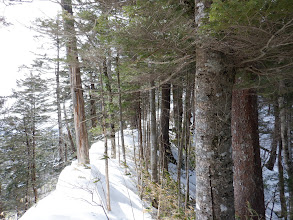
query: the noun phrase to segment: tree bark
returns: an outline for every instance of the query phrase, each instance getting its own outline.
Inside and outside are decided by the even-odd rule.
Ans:
[[[235,218],[233,184],[233,166],[231,150],[231,113],[232,91],[234,79],[234,74],[226,69],[224,62],[226,58],[219,52],[213,51],[212,49],[202,46],[201,42],[209,42],[209,37],[198,32],[200,40],[197,44],[196,53],[196,68],[195,91],[195,115],[196,121],[195,125],[196,161],[196,219],[202,220],[215,219],[227,219],[231,220]],[[203,18],[207,16],[207,10],[213,1],[197,0],[195,2],[196,9],[195,12],[195,25],[199,28],[203,23]]]
[[[233,165],[231,151],[231,123],[230,119],[231,111],[232,91],[234,75],[226,70],[223,63],[223,55],[217,52],[198,47],[196,54],[195,106],[195,115],[196,121],[195,125],[196,171],[197,176],[196,193],[196,218],[200,220],[215,219],[234,219],[234,204],[233,181]]]
[[[260,155],[260,151],[258,129],[257,95],[255,89],[236,89],[233,91],[232,106],[232,143],[234,167],[234,188],[235,208],[236,216],[239,216],[242,220],[249,219],[265,219],[265,211],[263,185],[262,171]]]
[[[283,146],[284,156],[285,168],[287,172],[288,177],[288,181],[289,201],[289,216],[291,220],[293,219],[293,170],[292,163],[289,146],[287,117],[288,111],[288,109],[286,105],[285,98],[284,96],[280,96],[278,99],[280,114],[280,121],[281,125],[280,126],[281,132],[282,148]],[[280,90],[283,91],[285,90],[285,85],[284,81],[280,81]]]
[[[158,181],[158,162],[157,153],[158,149],[157,132],[156,112],[156,108],[155,103],[156,103],[155,98],[155,88],[154,88],[150,90],[150,132],[151,138],[150,136],[151,142],[151,178],[153,182],[157,183]],[[151,87],[154,87],[154,81],[151,82]]]
[[[64,31],[65,29],[67,39],[66,40],[67,58],[69,63],[69,67],[71,88],[71,92],[73,104],[74,118],[75,129],[76,135],[76,139],[77,155],[78,163],[83,164],[89,164],[89,147],[87,130],[86,126],[85,113],[83,93],[82,85],[81,76],[77,51],[77,43],[75,30],[74,23],[75,22],[73,17],[72,4],[71,0],[62,0],[61,3],[62,8],[65,13],[63,16],[64,22]]]

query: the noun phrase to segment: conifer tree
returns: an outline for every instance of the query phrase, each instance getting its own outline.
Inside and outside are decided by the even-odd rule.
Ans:
[[[196,159],[196,173],[197,177],[196,190],[196,219],[234,219],[233,167],[231,149],[231,113],[232,89],[234,81],[234,76],[231,70],[227,69],[225,62],[225,56],[221,53],[203,45],[204,42],[209,42],[212,37],[207,34],[202,34],[198,29],[197,33],[200,40],[197,44],[196,51],[196,63],[195,96],[195,116],[196,120],[195,129]],[[196,3],[196,24],[198,28],[205,24],[203,22],[208,15],[207,11],[210,7],[212,2],[198,0]]]
[[[254,219],[261,219],[265,218],[265,210],[263,186],[262,172],[258,131],[257,95],[255,89],[235,88],[233,92],[232,111],[232,142],[234,166],[234,183],[235,209],[236,215],[243,219],[247,218]],[[238,80],[242,80],[239,77]]]
[[[53,132],[49,124],[49,115],[52,111],[49,99],[49,90],[47,86],[49,79],[43,80],[40,75],[41,69],[45,68],[41,62],[35,62],[32,67],[24,70],[31,72],[24,79],[17,82],[18,88],[13,93],[11,100],[13,104],[1,117],[1,136],[0,165],[0,169],[3,186],[2,201],[5,201],[3,209],[4,213],[11,212],[16,212],[20,214],[38,200],[39,196],[43,192],[38,190],[50,177],[48,170],[52,167],[54,160],[54,154],[55,148],[49,145],[55,141]]]
[[[72,4],[71,0],[62,0],[61,4],[63,11],[64,28],[66,39],[67,59],[69,66],[70,78],[71,88],[72,102],[73,100],[74,117],[75,131],[76,139],[77,153],[78,163],[85,164],[89,163],[89,150],[88,135],[86,126],[86,122],[83,93],[81,77],[81,73],[79,64],[77,48],[77,43],[75,29],[74,25],[75,21],[73,15]]]

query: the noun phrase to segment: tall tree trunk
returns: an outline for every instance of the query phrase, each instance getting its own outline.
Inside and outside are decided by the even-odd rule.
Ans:
[[[23,117],[23,122],[25,137],[26,137],[25,139],[27,151],[27,173],[26,188],[25,209],[26,211],[29,207],[29,192],[30,184],[31,168],[31,150],[29,137],[27,129],[27,123],[25,119]]]
[[[141,104],[141,98],[139,93],[139,99],[137,109],[138,113],[137,111],[138,117],[138,140],[139,152],[140,158],[142,157],[143,147],[143,139],[142,141],[143,134],[141,121],[143,120],[142,112],[143,112]]]
[[[145,140],[146,133],[145,126],[143,126],[143,128],[142,129],[142,125],[141,121],[145,122],[147,120],[142,120],[145,118],[142,115],[143,112],[144,114],[144,110],[142,110],[140,102],[141,102],[140,92],[139,94],[138,92],[137,97],[139,97],[137,103],[137,113],[138,117],[137,121],[138,127],[139,149],[139,161],[141,165],[142,165],[143,155],[143,149],[146,143],[142,140],[144,139]],[[142,166],[140,167],[142,170]],[[144,123],[142,124],[144,125]]]
[[[183,126],[182,128],[183,104],[182,99],[183,89],[181,85],[172,84],[173,100],[173,110],[175,129],[176,139],[178,151],[177,171],[177,175],[178,195],[178,206],[179,210],[181,208],[180,203],[181,205],[181,172],[183,157],[183,153],[184,135],[186,131],[184,126],[186,121],[183,121]]]
[[[290,151],[291,159],[292,159],[293,150],[292,147],[292,134],[291,136],[292,132],[291,134],[292,130],[292,108],[293,110],[292,106],[293,108],[292,102],[290,103],[288,103],[287,109],[288,109],[287,117],[288,133],[288,147]],[[289,99],[288,101],[289,102]]]
[[[33,128],[32,137],[32,158],[31,165],[32,163],[31,170],[31,177],[32,187],[34,195],[34,201],[36,205],[38,198],[38,197],[36,178],[36,147],[35,132],[35,128]]]
[[[194,85],[195,75],[193,74],[188,73],[187,78],[187,86],[185,106],[186,106],[186,125],[185,123],[186,129],[186,138],[185,143],[186,148],[185,149],[187,152],[187,145],[189,145],[191,136],[191,121],[192,111],[192,107],[194,107]],[[186,158],[186,164],[188,160]]]
[[[173,84],[172,88],[173,96],[173,106],[174,122],[175,126],[176,138],[177,142],[180,143],[180,139],[182,131],[182,122],[183,110],[182,93],[183,89],[181,85],[178,86],[178,85]]]
[[[189,179],[189,164],[190,159],[192,142],[192,138],[190,138],[192,132],[193,132],[195,124],[195,105],[194,100],[195,90],[195,86],[194,81],[195,83],[195,75],[192,75],[192,79],[191,82],[193,82],[192,85],[191,91],[190,110],[190,117],[193,116],[192,118],[192,122],[190,122],[189,130],[188,134],[189,138],[188,144],[186,162],[187,160],[186,167],[186,185],[185,202],[185,209],[189,208],[188,207],[190,194]]]
[[[143,144],[141,145],[140,152],[139,151],[140,158],[145,159],[145,151],[147,147],[147,123],[148,119],[147,110],[147,101],[144,99],[143,98],[142,105],[139,111],[140,115],[139,117],[141,118],[143,122],[142,125],[143,129],[142,138],[142,142]]]
[[[111,211],[110,194],[110,189],[109,176],[108,157],[108,135],[106,122],[107,118],[107,114],[105,106],[104,91],[103,84],[103,80],[102,73],[100,78],[101,88],[101,94],[102,106],[102,110],[103,118],[102,116],[103,124],[103,131],[105,140],[104,141],[104,151],[105,169],[106,187],[106,202],[107,210],[110,211]]]
[[[196,218],[200,220],[217,219],[227,219],[231,220],[235,218],[233,184],[233,166],[231,148],[231,122],[230,118],[231,112],[232,90],[234,78],[234,74],[226,69],[224,63],[224,56],[220,53],[204,47],[198,42],[196,50],[196,66],[195,95],[195,115],[196,121],[195,125],[196,161]],[[202,20],[207,14],[206,10],[210,5],[211,1],[200,0],[196,0],[196,26],[202,25]],[[208,42],[207,36],[201,35],[202,42]]]
[[[29,192],[30,184],[30,164],[28,162],[27,166],[26,175],[27,175],[26,178],[27,178],[26,180],[26,184],[25,188],[26,186],[25,199],[25,208],[24,208],[25,210],[23,211],[27,211],[30,207],[30,202],[29,198],[30,198]]]
[[[114,121],[113,102],[113,96],[111,82],[111,78],[109,73],[110,69],[108,62],[107,64],[107,59],[105,56],[103,66],[103,72],[105,76],[106,80],[105,79],[106,88],[108,92],[108,105],[111,107],[107,110],[109,111],[110,121],[110,132],[111,150],[111,156],[112,158],[116,158],[116,154],[115,137],[115,128]]]
[[[120,146],[119,139],[120,141],[119,131],[118,133],[118,138],[117,136],[118,142],[117,140],[118,144],[117,142],[118,146],[118,164],[121,164],[121,159],[120,150]],[[135,154],[135,147],[134,149],[134,156]],[[136,165],[136,161],[135,159],[135,163]]]
[[[36,173],[35,154],[35,138],[34,125],[31,126],[31,128],[27,128],[28,124],[24,118],[23,120],[24,130],[26,138],[26,142],[28,161],[28,168],[27,166],[28,172],[28,178],[27,183],[31,182],[31,186],[33,191],[34,197],[34,202],[37,203],[38,196],[37,192],[36,183]],[[31,135],[32,139],[29,138]],[[33,118],[32,116],[32,120],[34,120]]]
[[[169,136],[169,129],[170,109],[170,84],[168,83],[162,85],[162,89],[161,106],[161,145],[163,157],[163,167],[167,172],[168,170],[168,163],[171,162],[175,164],[176,162],[175,158],[173,156],[170,145]]]
[[[107,141],[108,143],[107,134],[105,137],[104,146],[105,150],[104,148],[105,165],[105,170],[106,186],[106,194],[107,206],[107,210],[110,211],[111,211],[110,193],[110,189],[109,174],[108,156],[108,148]]]
[[[149,170],[150,162],[150,123],[148,109],[149,111],[149,105],[145,106],[145,113],[147,118],[146,123],[147,121],[146,128],[147,126],[146,132],[147,130],[146,143],[144,150],[143,148],[144,154],[145,170],[147,171]],[[148,100],[147,98],[146,100]]]
[[[138,126],[139,133],[138,136],[139,140],[138,159],[139,164],[138,175],[138,180],[137,180],[140,187],[140,193],[139,191],[140,198],[141,200],[143,198],[143,194],[144,190],[143,186],[144,176],[143,167],[144,169],[143,162],[143,150],[146,145],[145,140],[146,129],[145,124],[146,121],[144,117],[145,114],[144,113],[143,105],[141,106],[140,104],[141,100],[139,97],[139,104],[137,107],[137,115],[136,119]],[[143,121],[143,124],[140,122]],[[140,98],[140,93],[139,96]]]
[[[95,82],[95,77],[91,71],[90,73],[90,95],[89,93],[90,101],[90,109],[91,123],[91,127],[94,128],[97,126],[97,121],[96,104],[95,95],[94,95],[96,90],[94,80]]]
[[[31,110],[30,115],[30,120],[31,126],[30,124],[31,146],[31,180],[34,197],[34,202],[37,203],[38,197],[37,187],[36,178],[36,124],[35,126],[36,118],[36,98],[34,94],[35,94],[35,86],[33,86],[33,94],[31,99],[30,100],[30,106]]]
[[[59,33],[57,31],[57,43],[56,41],[57,47],[57,58],[55,75],[56,77],[56,95],[57,107],[58,125],[58,143],[59,155],[60,161],[64,161],[63,139],[62,125],[61,110],[61,102],[60,95],[61,93],[60,84],[60,44]]]
[[[63,102],[63,110],[65,122],[66,127],[67,131],[68,138],[70,143],[72,153],[75,153],[76,151],[75,145],[73,140],[69,124],[67,119],[67,115],[65,106],[65,102]]]
[[[69,67],[71,88],[71,92],[73,104],[74,118],[75,129],[76,135],[76,139],[77,155],[78,163],[83,164],[89,164],[89,147],[87,130],[86,126],[85,113],[83,93],[82,85],[81,76],[77,51],[77,43],[75,30],[74,23],[75,21],[73,17],[72,4],[71,0],[61,0],[61,4],[63,11],[67,14],[63,16],[64,22],[64,31],[65,29],[67,40],[66,38],[67,59],[69,63]]]
[[[141,150],[140,148],[140,153],[142,159],[143,159],[142,163],[143,162],[145,170],[147,170],[148,166],[148,160],[147,162],[148,154],[148,146],[149,128],[149,121],[148,117],[149,117],[148,113],[149,105],[149,100],[144,97],[145,94],[142,94],[142,96],[140,100],[143,100],[140,106],[141,118],[143,122],[143,144]]]
[[[280,113],[280,119],[281,127],[280,125],[281,131],[281,135],[282,145],[284,153],[284,158],[285,166],[287,173],[288,177],[288,181],[289,201],[289,216],[291,220],[293,219],[293,170],[292,163],[289,146],[288,137],[288,125],[287,123],[288,109],[286,105],[285,98],[284,96],[280,96],[278,100]],[[285,84],[283,80],[280,83],[280,89],[283,93],[285,89]]]
[[[118,95],[119,103],[119,121],[120,125],[121,141],[122,154],[123,158],[123,162],[126,166],[126,156],[124,140],[124,134],[123,129],[124,125],[123,120],[123,111],[122,106],[121,89],[120,75],[119,62],[119,53],[116,58],[117,71],[118,89],[119,97]],[[119,150],[119,154],[120,156],[120,152]]]
[[[160,120],[162,112],[158,110],[161,109],[161,102],[159,101],[161,96],[161,90],[160,88],[156,88],[155,93],[156,97],[156,109],[159,111],[156,111],[156,118],[160,121],[158,122],[157,123],[157,129],[158,147],[159,152],[158,161],[158,176],[159,180],[164,176],[162,176],[164,168],[163,165],[163,152],[160,140],[161,138],[161,125]]]
[[[231,111],[231,102],[233,79],[233,75],[225,70],[222,63],[222,55],[215,52],[207,51],[202,48],[198,48],[196,61],[197,65],[195,86],[196,98],[195,115],[196,121],[195,125],[196,171],[197,176],[196,193],[196,218],[200,220],[211,219],[234,219],[234,204],[233,181],[233,165],[231,151],[231,123],[230,119]]]
[[[178,152],[177,171],[177,176],[178,194],[178,209],[182,208],[181,207],[181,185],[181,172],[183,161],[183,149],[185,144],[186,136],[186,114],[186,104],[185,107],[183,122],[183,128],[180,123],[180,127],[178,131]],[[185,98],[185,105],[186,103],[186,96]],[[181,123],[182,123],[182,118],[180,119]],[[187,95],[187,91],[186,89],[186,93]],[[179,117],[179,116],[180,115],[176,116]],[[175,112],[175,107],[174,110]]]
[[[234,187],[235,209],[236,215],[240,217],[240,219],[254,219],[256,220],[265,218],[265,211],[264,198],[262,174],[258,129],[257,95],[255,89],[236,89],[233,91],[232,106],[232,143],[234,167]]]
[[[155,97],[155,88],[152,88],[150,91],[150,118],[151,144],[151,178],[153,182],[157,183],[158,181],[158,162],[157,153],[158,149],[157,130],[156,113],[156,109],[155,102],[156,104]],[[154,87],[154,81],[151,82],[151,87]]]
[[[142,121],[142,117],[141,112],[142,112],[140,103],[141,101],[140,93],[138,93],[138,100],[134,103],[138,103],[136,105],[136,114],[138,119],[135,121],[137,121],[137,125],[136,126],[138,130],[138,149],[139,159],[139,163],[141,166],[141,162],[140,158],[141,156],[140,154],[141,150],[143,147],[143,132]],[[138,172],[137,156],[136,147],[134,143],[134,159],[135,161],[136,169]],[[141,175],[139,172],[138,178],[140,178],[140,174]],[[141,170],[142,169],[138,170],[141,171]]]
[[[277,155],[277,148],[278,142],[280,135],[280,121],[279,112],[278,103],[277,101],[274,105],[274,129],[273,136],[271,144],[271,152],[270,157],[267,163],[266,164],[267,169],[272,170],[273,170]]]
[[[282,142],[280,136],[280,132],[279,134],[279,139],[278,137],[279,143],[278,160],[278,173],[279,181],[278,185],[279,191],[279,195],[281,207],[281,215],[280,217],[285,219],[286,220],[287,220],[287,209],[285,193],[285,188],[284,173],[282,161]]]
[[[194,77],[191,77],[190,79],[190,75],[191,74],[187,73],[187,84],[185,100],[185,106],[184,121],[185,121],[183,125],[184,127],[183,129],[185,130],[184,135],[185,155],[185,163],[186,179],[186,183],[185,202],[185,207],[186,209],[189,201],[189,167],[190,149],[191,149],[190,142],[190,128],[191,124],[190,120],[191,116],[191,101],[193,97],[194,89],[193,82],[191,85],[192,79],[194,80]]]

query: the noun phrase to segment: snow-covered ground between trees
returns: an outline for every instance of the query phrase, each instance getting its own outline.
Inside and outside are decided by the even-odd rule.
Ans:
[[[106,194],[105,171],[105,160],[103,159],[104,147],[104,140],[99,141],[92,145],[90,152],[90,158],[91,164],[87,166],[79,165],[74,161],[71,165],[66,167],[61,173],[55,190],[28,210],[20,219],[23,220],[99,220],[107,219],[114,220],[147,220],[152,218],[144,204],[140,199],[138,193],[135,183],[137,180],[133,155],[134,147],[138,148],[138,132],[128,129],[124,131],[128,170],[132,175],[125,175],[125,169],[121,166],[119,166],[118,159],[109,159],[110,190],[111,196],[111,207],[112,211],[108,212],[106,209]],[[274,171],[269,171],[264,167],[263,171],[265,190],[266,218],[272,220],[278,219],[275,211],[280,211],[280,203],[273,201],[278,183],[276,165]],[[190,180],[190,197],[195,200],[195,170],[189,170]],[[262,146],[270,146],[269,136],[265,135],[260,135],[260,141]],[[177,170],[176,165],[169,163],[169,171],[174,180],[176,180]],[[182,174],[181,181],[183,194],[186,184],[185,171],[182,170]],[[178,156],[174,145],[172,151],[176,160]],[[267,156],[262,154],[263,161]],[[116,134],[116,145],[118,141]],[[108,142],[108,149],[110,146],[110,142]],[[110,155],[110,149],[107,154]]]
[[[125,169],[118,164],[118,159],[109,159],[110,190],[111,196],[111,207],[112,211],[108,212],[106,209],[106,194],[105,171],[105,160],[103,159],[104,147],[104,141],[99,141],[92,145],[90,151],[90,158],[91,164],[88,166],[78,165],[76,160],[71,165],[66,167],[61,173],[55,190],[28,210],[20,219],[23,220],[94,220],[98,219],[101,220],[105,219],[118,220],[145,220],[152,219],[150,215],[143,206],[143,203],[140,199],[134,181],[134,176],[130,175],[125,175]],[[133,140],[130,129],[126,133],[125,142],[126,146],[133,145]],[[128,158],[127,165],[134,168],[133,159]]]

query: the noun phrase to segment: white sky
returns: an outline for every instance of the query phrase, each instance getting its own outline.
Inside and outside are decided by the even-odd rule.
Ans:
[[[32,21],[39,17],[49,18],[50,17],[54,18],[60,9],[61,6],[48,0],[33,0],[33,3],[26,3],[9,6],[5,5],[1,0],[0,5],[0,16],[4,16],[8,22],[12,23],[13,25],[6,27],[0,26],[0,62],[1,66],[0,75],[0,96],[5,96],[11,94],[11,89],[16,86],[16,79],[21,78],[23,73],[18,72],[19,65],[31,65],[35,57],[34,52],[37,52],[42,42],[38,42],[33,36],[40,35],[34,31],[29,29]]]

